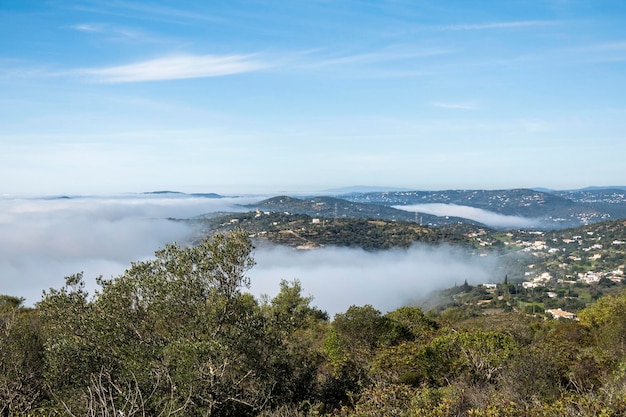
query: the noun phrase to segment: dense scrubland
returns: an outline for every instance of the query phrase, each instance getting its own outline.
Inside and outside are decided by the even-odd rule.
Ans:
[[[236,229],[184,248],[172,244],[157,252],[154,259],[133,264],[122,276],[98,280],[100,288],[94,295],[86,293],[82,273],[67,277],[65,287],[49,290],[34,307],[23,307],[20,297],[0,296],[0,415],[11,416],[337,416],[579,416],[584,415],[617,416],[626,414],[626,293],[619,291],[597,299],[578,313],[579,320],[551,320],[514,309],[478,313],[456,306],[425,312],[417,306],[405,306],[385,314],[368,305],[353,306],[331,318],[304,295],[299,281],[283,282],[277,296],[257,299],[245,291],[249,284],[246,273],[254,264],[249,233]],[[473,291],[462,285],[452,292]]]

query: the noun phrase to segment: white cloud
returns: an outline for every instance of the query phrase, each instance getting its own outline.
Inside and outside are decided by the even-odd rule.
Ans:
[[[435,203],[431,204],[420,204],[414,205],[394,206],[395,208],[407,211],[418,212],[440,216],[446,216],[459,217],[476,221],[492,227],[511,227],[515,228],[536,227],[540,226],[540,221],[536,219],[532,219],[518,216],[503,215],[490,211],[468,206],[450,204]]]
[[[151,81],[198,78],[214,77],[258,71],[268,66],[263,63],[254,59],[249,55],[175,55],[124,65],[100,68],[88,68],[75,71],[73,73],[90,77],[99,82],[110,83],[117,83]]]

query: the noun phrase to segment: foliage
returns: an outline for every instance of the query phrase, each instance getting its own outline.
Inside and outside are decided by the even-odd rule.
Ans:
[[[45,349],[47,364],[47,381],[55,398],[64,398],[62,407],[72,414],[82,415],[100,407],[121,407],[134,392],[140,392],[131,409],[154,415],[172,415],[179,411],[192,415],[210,413],[214,415],[248,414],[265,401],[269,394],[268,387],[256,380],[256,372],[263,364],[259,359],[259,341],[263,335],[263,322],[256,301],[239,291],[248,284],[245,273],[253,264],[250,242],[244,232],[238,231],[228,236],[219,236],[188,248],[171,245],[156,253],[156,259],[135,263],[120,277],[110,280],[98,280],[103,288],[89,301],[81,275],[69,277],[62,290],[51,290],[39,305],[47,338]],[[118,394],[104,400],[93,400],[102,393],[114,391]]]
[[[626,354],[626,292],[619,295],[608,296],[601,298],[591,306],[581,312],[579,316],[581,324],[590,330],[596,340],[596,344],[604,351],[611,352],[611,356],[622,357]]]
[[[37,313],[33,310],[21,306],[23,299],[4,295],[0,295],[0,415],[15,415],[21,412],[29,412],[34,409],[36,404],[44,399],[43,390],[43,365],[42,348]]]
[[[352,306],[332,319],[313,305],[313,297],[304,294],[300,281],[282,281],[277,296],[258,300],[244,291],[249,284],[246,273],[253,263],[251,242],[247,233],[238,229],[227,235],[217,235],[194,246],[169,245],[156,253],[153,259],[135,263],[119,277],[99,280],[100,290],[88,295],[82,273],[67,277],[64,287],[49,290],[34,308],[25,308],[20,297],[0,296],[0,416],[267,416],[469,416],[618,416],[626,414],[626,294],[602,297],[580,312],[580,322],[548,320],[529,316],[517,309],[510,282],[491,291],[465,284],[447,291],[455,305],[439,313],[408,305],[384,314],[371,305]],[[489,313],[475,304],[493,295],[500,304]]]
[[[282,211],[259,215],[253,212],[229,215],[216,218],[192,220],[194,223],[209,232],[220,232],[227,231],[234,227],[244,227],[255,239],[295,247],[305,246],[312,247],[331,246],[348,247],[357,247],[369,250],[382,250],[396,247],[407,248],[416,242],[425,243],[445,243],[472,246],[470,239],[463,233],[458,232],[454,226],[449,226],[433,228],[419,225],[412,221],[398,221],[367,218],[330,218],[318,219],[314,222],[314,218],[301,214],[288,214]],[[410,213],[396,210],[407,215]]]

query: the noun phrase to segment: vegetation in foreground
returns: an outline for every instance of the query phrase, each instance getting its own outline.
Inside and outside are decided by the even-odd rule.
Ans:
[[[101,288],[93,297],[85,292],[81,273],[67,278],[65,287],[48,291],[34,309],[23,307],[18,297],[0,296],[0,415],[11,416],[337,416],[618,416],[626,414],[626,293],[603,297],[579,313],[579,321],[544,320],[515,310],[492,315],[472,315],[457,307],[426,315],[419,307],[405,307],[383,314],[370,306],[354,306],[332,318],[312,305],[297,281],[283,282],[278,296],[259,300],[246,293],[246,271],[254,265],[248,233],[238,230],[226,235],[217,235],[193,247],[166,246],[153,260],[134,263],[121,277],[99,281]]]

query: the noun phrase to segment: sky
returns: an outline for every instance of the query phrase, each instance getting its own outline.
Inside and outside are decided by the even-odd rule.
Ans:
[[[357,185],[403,187],[420,190],[543,187],[562,189],[626,184],[626,2],[619,0],[375,0],[216,1],[50,0],[0,0],[0,195],[103,194],[171,189],[188,192],[253,193],[307,192]]]

